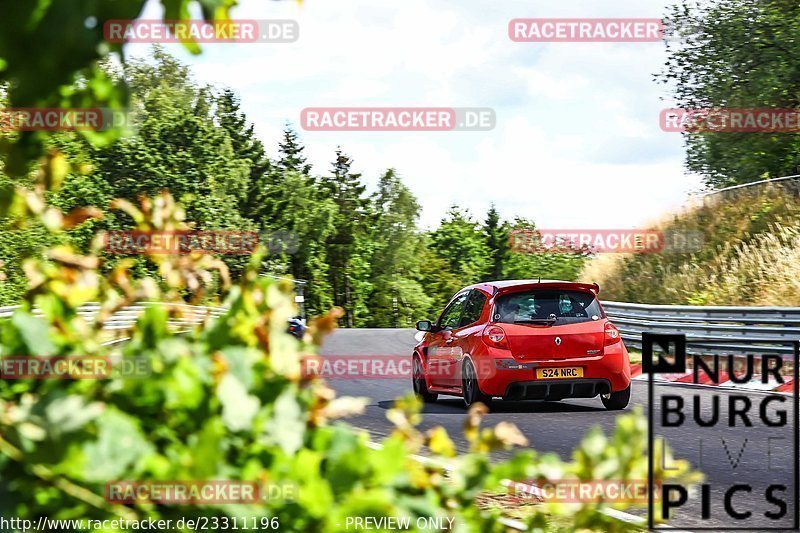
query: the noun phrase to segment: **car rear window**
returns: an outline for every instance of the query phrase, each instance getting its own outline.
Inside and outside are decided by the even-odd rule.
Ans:
[[[602,310],[593,293],[584,291],[553,289],[536,289],[528,291],[511,293],[499,296],[496,301],[493,316],[494,321],[508,323],[555,319],[554,324],[565,324],[585,322],[605,318]]]

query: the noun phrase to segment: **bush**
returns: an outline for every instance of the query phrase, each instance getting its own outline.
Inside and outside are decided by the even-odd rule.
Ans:
[[[291,285],[257,276],[261,255],[255,254],[239,285],[229,286],[224,263],[207,256],[154,256],[164,283],[131,277],[122,260],[107,277],[100,274],[100,260],[62,247],[48,250],[46,262],[30,260],[24,265],[30,284],[23,307],[0,325],[0,356],[94,355],[147,360],[153,373],[144,379],[1,380],[0,390],[0,515],[34,519],[43,516],[62,519],[157,518],[278,519],[282,531],[334,531],[344,529],[346,515],[417,517],[451,517],[461,531],[504,531],[500,509],[479,509],[474,500],[481,494],[502,489],[502,479],[644,479],[646,470],[646,428],[640,412],[619,417],[615,434],[609,438],[593,429],[575,451],[572,464],[525,449],[506,462],[490,462],[489,451],[527,444],[515,426],[503,422],[492,428],[481,428],[481,406],[468,413],[464,428],[471,452],[456,456],[455,447],[443,427],[419,432],[419,404],[411,398],[399,399],[387,415],[397,429],[377,447],[370,444],[367,433],[335,420],[363,409],[363,399],[337,397],[322,381],[301,376],[301,353],[310,353],[337,320],[335,311],[313,323],[303,345],[285,333],[286,319],[295,312]],[[258,504],[169,505],[148,503],[112,504],[102,497],[106,483],[118,480],[236,480],[291,486],[292,497],[266,500]],[[181,295],[188,291],[199,298],[215,280],[214,269],[223,284],[225,315],[187,334],[178,336],[167,329],[168,319],[180,316]],[[537,505],[528,522],[546,528],[550,516],[566,516],[572,526],[616,531],[633,527],[601,513],[607,504],[558,505]],[[160,301],[164,305],[148,307],[126,342],[109,345],[101,324],[115,310],[136,300]],[[178,223],[178,208],[166,194],[151,201],[158,208],[143,213],[125,204],[142,225]],[[78,305],[91,301],[102,303],[98,319],[89,322],[77,313]],[[434,459],[451,462],[452,470],[411,457],[425,448]],[[32,315],[33,304],[43,310],[43,319]],[[693,476],[684,461],[681,477]]]

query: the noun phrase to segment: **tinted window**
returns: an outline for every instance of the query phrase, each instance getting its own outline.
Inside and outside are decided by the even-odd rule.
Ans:
[[[473,290],[468,298],[460,324],[461,327],[474,323],[478,321],[480,317],[487,298],[481,291]]]
[[[456,297],[452,303],[447,307],[440,318],[439,325],[442,328],[457,328],[469,293],[465,292]]]
[[[498,297],[495,307],[493,319],[498,322],[511,323],[529,320],[542,320],[555,317],[558,324],[585,322],[605,317],[594,295],[590,292],[554,289],[556,290],[535,290],[513,293]]]

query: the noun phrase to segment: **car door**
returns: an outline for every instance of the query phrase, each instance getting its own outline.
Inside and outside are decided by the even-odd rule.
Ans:
[[[466,355],[471,353],[475,334],[481,330],[483,325],[480,320],[488,299],[484,293],[477,289],[473,289],[468,296],[458,327],[453,330],[452,354],[448,362],[450,366],[447,370],[447,376],[451,378],[452,386],[461,386],[463,360]],[[479,362],[475,362],[474,366],[478,372],[478,378],[482,377]]]
[[[437,323],[428,348],[428,372],[432,385],[440,387],[453,387],[454,377],[447,374],[453,371],[452,359],[454,351],[453,343],[455,342],[454,332],[459,326],[464,308],[470,291],[463,291],[455,296],[442,313]]]

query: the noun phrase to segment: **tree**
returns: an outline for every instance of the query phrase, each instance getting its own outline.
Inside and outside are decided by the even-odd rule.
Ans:
[[[528,253],[526,252],[511,251],[504,265],[504,279],[555,279],[567,281],[573,281],[577,280],[587,259],[587,254],[579,252],[564,252],[558,253],[541,250]],[[511,231],[518,231],[531,232],[535,230],[535,224],[531,221],[523,218],[517,217],[511,225]]]
[[[321,184],[323,189],[338,207],[335,222],[336,231],[329,239],[327,245],[327,255],[331,266],[330,277],[335,304],[345,308],[345,323],[349,328],[354,326],[354,309],[355,299],[361,297],[362,293],[354,294],[353,289],[354,273],[350,270],[354,265],[357,250],[363,249],[365,243],[362,239],[365,228],[365,210],[367,203],[364,197],[365,187],[362,183],[360,174],[351,172],[352,159],[337,148],[331,175],[323,178]]]
[[[684,38],[680,43],[668,45],[668,58],[664,69],[656,78],[671,88],[677,107],[691,109],[720,108],[768,108],[795,109],[800,107],[800,51],[800,3],[783,0],[765,0],[754,2],[747,0],[683,0],[672,7],[668,23],[683,32]],[[800,171],[800,138],[795,133],[739,132],[695,132],[684,134],[687,147],[686,164],[690,171],[701,173],[709,187],[722,187],[766,178],[796,174]]]
[[[500,221],[499,213],[493,203],[488,212],[484,227],[487,244],[490,250],[491,258],[491,264],[486,276],[487,280],[497,280],[502,279],[504,265],[509,252],[509,233],[505,224]]]
[[[435,320],[453,295],[465,285],[460,278],[451,268],[450,263],[434,251],[430,235],[423,235],[423,240],[418,247],[417,255],[420,259],[419,264],[420,282],[426,294],[432,299],[426,313],[422,314],[422,318],[428,318]]]
[[[8,83],[14,87],[9,103],[10,107],[102,107],[124,110],[128,103],[128,91],[124,84],[112,76],[101,66],[103,59],[114,56],[124,61],[121,42],[107,42],[104,23],[109,20],[132,20],[138,18],[145,4],[145,0],[98,0],[91,2],[80,0],[62,0],[58,2],[3,2],[0,38],[0,84]],[[44,131],[28,131],[0,144],[0,155],[4,156],[5,173],[15,177],[25,176],[30,169],[30,163],[40,157],[50,134]],[[164,20],[190,19],[190,9],[198,8],[204,21],[229,20],[232,0],[172,0],[164,3]],[[96,145],[104,144],[118,138],[120,130],[113,128],[103,132],[85,131],[79,133]],[[192,37],[181,42],[191,53],[200,53],[200,47]]]
[[[269,180],[268,199],[264,206],[263,224],[265,240],[291,238],[285,250],[276,245],[275,255],[268,259],[266,270],[277,273],[287,273],[295,278],[309,281],[305,293],[307,311],[312,315],[326,313],[333,304],[329,279],[326,243],[335,230],[334,222],[337,212],[337,205],[304,175],[294,171],[282,171],[274,166]]]
[[[465,418],[463,435],[468,450],[462,454],[444,427],[420,428],[422,404],[412,396],[397,398],[388,415],[394,430],[376,446],[370,446],[362,431],[339,419],[363,413],[368,398],[340,398],[324,381],[308,371],[307,349],[284,333],[292,302],[289,286],[257,275],[258,257],[235,287],[228,287],[222,317],[177,336],[168,330],[175,306],[157,304],[182,304],[179,294],[208,273],[209,259],[162,258],[174,271],[168,291],[154,291],[152,280],[134,279],[124,270],[111,277],[99,275],[93,256],[69,255],[51,263],[31,262],[27,270],[42,280],[11,319],[0,321],[0,355],[90,357],[136,362],[145,372],[122,371],[118,363],[104,380],[54,379],[0,379],[0,480],[0,515],[33,522],[43,515],[57,521],[79,518],[107,531],[125,531],[122,520],[248,522],[242,529],[284,529],[288,531],[340,531],[342,522],[357,513],[370,513],[383,522],[403,516],[413,524],[424,517],[448,518],[465,531],[507,531],[500,508],[475,505],[475,495],[507,492],[507,480],[540,480],[549,471],[563,472],[565,479],[621,478],[647,468],[647,424],[640,412],[619,416],[614,434],[608,437],[594,427],[572,453],[571,463],[530,449],[516,449],[509,460],[493,454],[529,444],[518,428],[509,422],[482,427],[486,407],[475,404]],[[126,341],[109,346],[103,320],[82,320],[78,305],[96,301],[104,311],[117,307],[119,286],[154,296]],[[630,529],[590,498],[561,512],[554,524],[552,508],[534,504],[524,523],[524,529],[563,530],[566,522],[575,529],[621,531]],[[241,505],[214,503],[208,494],[204,505],[159,505],[174,497],[155,490],[150,498],[137,498],[136,484],[213,489],[217,479],[227,479],[235,487],[244,488]],[[662,439],[657,454],[666,458],[673,468],[657,470],[653,483],[697,484],[702,478],[687,461],[676,458]],[[313,322],[308,339],[315,344],[333,329],[332,315]],[[181,219],[169,216],[156,220],[136,216],[144,228],[159,223],[177,224]],[[115,488],[125,493],[134,488],[133,501],[119,506]],[[273,489],[291,488],[289,497],[262,497]],[[34,298],[46,312],[36,317],[31,306]],[[423,464],[417,455],[424,449],[432,458]],[[82,375],[92,375],[94,365],[84,365]]]
[[[245,217],[250,219],[261,227],[261,220],[269,184],[268,179],[271,163],[266,155],[263,144],[255,135],[253,124],[248,125],[246,117],[240,110],[240,100],[231,89],[225,89],[217,99],[216,117],[220,126],[225,129],[230,137],[235,156],[240,160],[248,162],[249,166],[249,175],[240,201],[239,212]]]
[[[126,65],[124,74],[131,91],[131,102],[138,128],[134,135],[117,140],[105,146],[95,147],[74,135],[59,135],[52,140],[75,164],[84,160],[93,170],[87,176],[76,171],[68,176],[62,189],[51,196],[51,202],[65,211],[94,204],[107,207],[113,197],[136,202],[141,195],[154,196],[166,189],[180,199],[186,211],[187,220],[193,222],[195,229],[245,231],[256,231],[257,225],[243,215],[242,204],[245,199],[253,166],[250,158],[238,156],[228,128],[215,123],[214,106],[215,98],[210,88],[196,83],[187,67],[160,48],[155,47],[152,61],[136,60]],[[129,229],[133,221],[123,213],[106,209],[102,221],[92,221],[72,232],[79,249],[85,250],[97,229],[117,230]],[[224,258],[234,276],[238,275],[247,261],[247,257],[231,255]],[[144,257],[137,257],[138,268],[153,271],[155,267]],[[109,266],[113,266],[119,257],[109,257]],[[221,122],[226,123],[232,117],[223,115]]]
[[[414,195],[402,182],[393,169],[388,169],[379,180],[377,192],[372,196],[371,221],[369,225],[369,240],[374,244],[369,262],[371,292],[368,299],[369,325],[373,327],[409,327],[427,312],[433,300],[426,292],[421,282],[421,258],[419,252],[424,243],[417,229],[420,206]]]
[[[491,252],[479,224],[472,219],[468,211],[463,211],[454,205],[450,209],[438,228],[431,233],[431,243],[436,254],[445,260],[451,272],[461,281],[462,285],[467,285],[479,282],[489,269],[491,262]]]
[[[139,115],[137,134],[95,151],[94,156],[98,174],[110,184],[118,197],[134,200],[141,194],[153,196],[166,188],[182,201],[190,220],[196,221],[199,229],[212,228],[244,229],[245,223],[237,208],[246,192],[250,173],[250,161],[237,158],[229,131],[216,125],[212,111],[213,97],[210,88],[196,85],[187,68],[161,49],[155,48],[153,63],[137,60],[127,66],[126,74]]]
[[[277,163],[278,168],[284,171],[294,171],[309,176],[311,171],[311,165],[306,163],[306,158],[303,153],[305,148],[300,141],[298,135],[287,122],[283,132],[283,139],[279,146],[280,157]]]

